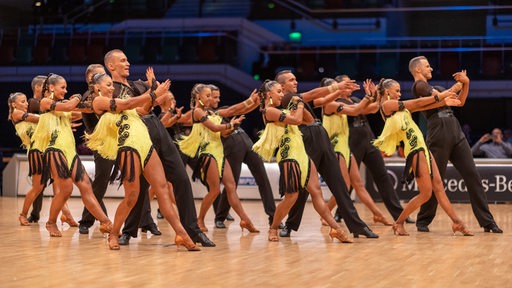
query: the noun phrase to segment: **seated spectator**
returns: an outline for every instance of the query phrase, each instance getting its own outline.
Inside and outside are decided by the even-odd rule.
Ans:
[[[477,157],[492,158],[512,158],[512,145],[509,143],[503,141],[503,134],[501,129],[496,128],[492,130],[492,135],[488,133],[484,134],[479,140],[479,141],[472,146],[472,150],[473,156]],[[491,140],[491,142],[487,141]]]

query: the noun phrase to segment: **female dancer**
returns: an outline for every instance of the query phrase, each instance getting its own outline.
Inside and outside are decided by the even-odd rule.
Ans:
[[[220,192],[220,181],[222,181],[227,192],[228,201],[231,206],[240,217],[240,226],[243,232],[244,228],[253,233],[260,232],[254,226],[250,219],[244,210],[236,192],[236,185],[232,171],[228,161],[224,157],[223,145],[221,139],[221,132],[233,129],[240,124],[244,116],[236,117],[226,124],[220,124],[223,117],[228,117],[242,113],[238,113],[256,105],[257,99],[257,94],[253,93],[249,99],[225,109],[219,109],[214,113],[205,109],[209,104],[211,94],[211,90],[207,84],[196,84],[193,88],[191,94],[191,109],[192,129],[189,136],[183,137],[184,139],[178,142],[181,151],[186,155],[191,157],[195,157],[197,152],[199,158],[194,174],[200,178],[202,182],[207,188],[208,192],[203,199],[198,217],[198,224],[202,231],[208,231],[204,221],[207,212]]]
[[[43,167],[43,153],[39,150],[32,148],[33,144],[31,139],[39,120],[39,115],[30,113],[28,113],[28,103],[26,95],[19,92],[11,94],[8,99],[9,109],[9,120],[11,120],[15,127],[17,134],[22,141],[22,145],[27,151],[29,167],[29,175],[32,181],[32,187],[26,194],[22,210],[19,216],[20,225],[25,226],[30,226],[27,216],[30,207],[38,195],[43,192],[45,185],[41,182],[41,178]],[[72,227],[77,227],[78,223],[73,218],[66,203],[63,205],[61,219],[62,223],[66,222]],[[57,185],[52,188],[58,189]],[[37,139],[32,140],[37,142]]]
[[[377,206],[366,189],[360,175],[356,159],[350,150],[349,143],[349,130],[347,116],[355,116],[361,114],[362,110],[366,108],[373,99],[369,91],[369,86],[374,85],[370,80],[366,80],[363,85],[367,96],[365,97],[366,101],[362,101],[356,105],[345,105],[335,100],[325,104],[323,107],[323,125],[327,132],[336,153],[341,170],[348,189],[349,191],[352,184],[356,193],[361,202],[370,209],[373,214],[373,220],[375,223],[379,222],[389,227],[393,224],[388,221],[381,211]],[[327,86],[337,83],[334,79],[324,78],[320,86]],[[329,210],[332,210],[336,204],[334,197],[331,197],[328,203]]]
[[[146,127],[135,110],[136,107],[142,106],[147,110],[151,109],[158,96],[165,95],[170,85],[170,80],[166,81],[156,88],[140,96],[126,99],[113,99],[114,86],[111,77],[105,74],[95,74],[93,78],[94,91],[96,96],[92,103],[95,114],[102,115],[92,135],[86,135],[88,147],[94,150],[107,159],[115,159],[116,163],[112,177],[116,178],[118,170],[120,174],[119,178],[125,190],[125,196],[117,208],[112,229],[108,238],[109,248],[113,250],[119,250],[119,236],[121,228],[127,217],[137,200],[140,188],[139,175],[143,174],[156,194],[160,209],[163,215],[176,232],[175,242],[177,246],[183,245],[190,251],[199,251],[179,221],[176,211],[172,208],[170,191],[165,180],[163,167],[160,159],[153,147]]]
[[[41,116],[33,135],[34,143],[33,148],[44,152],[44,168],[40,183],[45,183],[50,179],[50,175],[58,189],[54,190],[55,196],[51,202],[49,218],[46,227],[52,237],[61,237],[62,235],[56,224],[57,216],[72,193],[73,183],[79,188],[82,200],[87,208],[100,222],[100,232],[105,233],[110,231],[112,224],[101,208],[92,191],[89,178],[75,150],[75,141],[70,122],[71,112],[77,105],[82,97],[78,94],[72,95],[69,101],[64,101],[67,85],[65,79],[60,75],[50,74],[44,84],[43,93],[44,97],[40,103]],[[51,93],[46,98],[47,90]]]
[[[280,84],[275,81],[266,80],[259,90],[261,111],[266,125],[261,137],[253,146],[253,150],[265,160],[270,161],[277,147],[277,162],[279,163],[280,175],[279,185],[280,193],[285,198],[277,206],[269,232],[268,241],[278,242],[277,230],[280,223],[297,199],[299,190],[306,189],[312,197],[314,208],[320,215],[331,226],[330,237],[339,239],[343,243],[351,243],[339,224],[335,221],[325,203],[322,195],[317,171],[315,166],[306,153],[300,131],[297,126],[302,122],[304,105],[300,97],[294,96],[288,109],[278,109],[284,95]]]
[[[427,97],[404,101],[400,100],[401,93],[399,83],[392,79],[382,79],[377,88],[380,97],[381,113],[385,121],[385,125],[381,134],[374,142],[375,146],[388,155],[393,154],[398,143],[403,140],[406,160],[404,175],[407,181],[415,178],[419,188],[419,194],[412,198],[405,207],[403,211],[393,225],[394,233],[401,236],[409,236],[404,227],[405,219],[430,198],[433,191],[439,203],[453,222],[452,229],[454,233],[458,231],[467,236],[473,236],[456,213],[447,196],[435,161],[425,143],[422,133],[411,117],[411,112],[429,109],[430,105],[443,101],[449,106],[455,106],[460,105],[460,101],[453,96],[457,95],[449,90]]]

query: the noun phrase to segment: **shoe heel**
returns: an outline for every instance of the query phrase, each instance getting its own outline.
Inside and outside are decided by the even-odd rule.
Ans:
[[[180,246],[184,246],[188,251],[200,251],[201,249],[195,245],[193,241],[191,240],[190,239],[190,243],[186,243],[182,236],[178,235],[176,235],[175,239],[175,243],[179,251]]]
[[[254,225],[252,223],[241,220],[240,223],[240,227],[242,230],[242,234],[243,232],[243,230],[246,229],[251,233],[259,233],[260,231],[254,227]]]

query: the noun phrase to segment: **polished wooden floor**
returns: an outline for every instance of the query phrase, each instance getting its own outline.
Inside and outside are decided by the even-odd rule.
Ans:
[[[1,287],[210,287],[438,287],[510,287],[512,279],[512,204],[494,204],[490,206],[499,225],[505,230],[504,234],[484,233],[477,223],[468,204],[456,204],[455,208],[475,233],[475,237],[452,236],[449,220],[443,211],[439,211],[430,233],[417,233],[412,225],[408,225],[409,237],[394,236],[390,227],[372,223],[368,210],[360,204],[356,204],[361,216],[380,237],[379,239],[355,238],[353,245],[330,241],[327,228],[321,226],[319,219],[311,204],[307,204],[302,227],[289,238],[281,238],[279,243],[267,242],[267,219],[260,202],[253,200],[242,203],[261,233],[257,234],[242,233],[238,225],[239,221],[227,222],[228,229],[217,229],[213,227],[213,211],[208,214],[207,223],[209,230],[208,235],[218,246],[214,248],[204,248],[199,252],[178,251],[174,243],[174,233],[166,222],[157,220],[163,236],[154,236],[143,234],[119,251],[110,251],[103,236],[98,232],[98,224],[93,226],[89,235],[80,235],[77,228],[71,228],[66,224],[62,226],[63,238],[50,238],[44,227],[51,198],[45,198],[41,221],[28,227],[20,226],[17,219],[24,198],[0,198],[0,248],[2,260],[0,267]],[[80,198],[73,198],[68,202],[73,215],[79,220],[82,207]],[[109,214],[113,215],[119,199],[106,199]]]

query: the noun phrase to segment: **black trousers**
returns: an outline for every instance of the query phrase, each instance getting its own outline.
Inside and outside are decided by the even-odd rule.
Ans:
[[[92,188],[93,192],[101,207],[104,213],[107,215],[107,210],[104,204],[103,199],[107,189],[110,179],[111,172],[115,162],[114,160],[109,160],[104,158],[96,152],[94,152],[95,174],[94,182],[92,180]],[[94,223],[96,219],[84,206],[81,220],[78,222],[82,225],[87,227],[91,227]]]
[[[223,144],[225,156],[231,167],[235,181],[238,184],[241,172],[241,167],[242,163],[246,164],[255,179],[263,204],[265,212],[268,215],[270,223],[272,221],[276,207],[270,183],[262,160],[252,149],[253,143],[249,137],[244,131],[239,129],[237,130],[223,141]],[[216,199],[214,203],[214,208],[216,216],[214,221],[224,221],[228,215],[230,207],[225,187],[221,193]]]
[[[173,185],[175,197],[181,224],[183,225],[189,236],[193,237],[200,233],[202,233],[197,224],[197,217],[191,185],[189,178],[179,152],[170,136],[165,128],[156,115],[150,114],[142,118],[148,129],[152,143],[162,162],[166,178]],[[140,219],[140,213],[149,206],[148,188],[147,181],[141,179],[141,188],[138,201],[130,213],[129,218],[133,216],[135,218],[132,222],[127,219],[123,233],[127,232],[135,238],[137,234],[138,222],[135,219],[139,219],[141,224],[148,220]]]
[[[367,226],[360,218],[354,206],[346,187],[346,183],[343,179],[340,167],[334,151],[326,131],[320,123],[315,123],[308,125],[300,125],[299,128],[303,135],[303,139],[306,151],[308,155],[315,165],[319,173],[329,188],[335,198],[341,214],[350,232],[354,233],[359,232]],[[300,225],[301,220],[306,201],[309,195],[306,191],[301,191],[296,202],[290,211],[286,222],[286,226],[291,229],[297,231]]]
[[[489,209],[487,197],[481,182],[481,178],[476,168],[469,145],[461,129],[458,119],[452,116],[440,118],[435,114],[429,117],[427,124],[427,145],[431,151],[438,166],[441,177],[444,179],[448,161],[450,161],[466,183],[467,189],[473,212],[480,226],[482,227],[495,222],[494,218]],[[427,226],[431,223],[435,216],[437,207],[437,200],[433,194],[429,201],[423,204],[417,217],[417,226]]]
[[[385,205],[387,209],[395,220],[399,217],[403,210],[403,208],[400,203],[398,195],[393,187],[393,183],[391,177],[387,172],[381,152],[370,142],[376,138],[368,125],[357,127],[351,125],[349,133],[349,145],[352,153],[356,159],[358,166],[363,162],[370,172]]]

